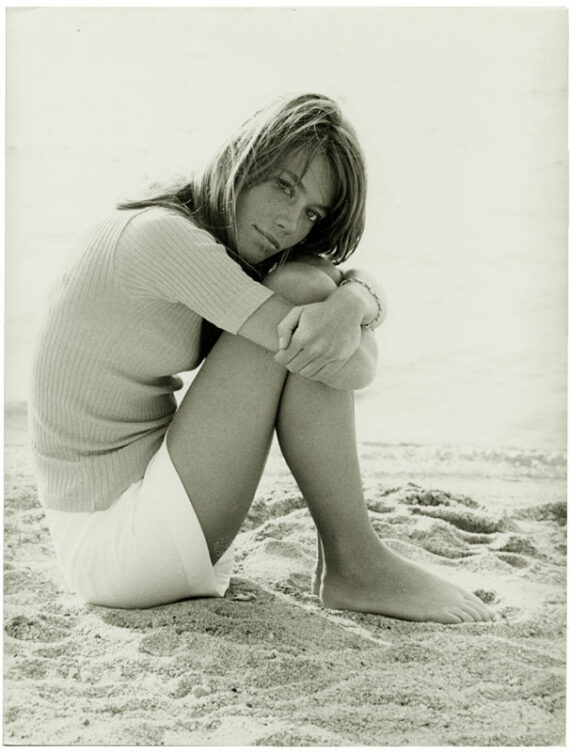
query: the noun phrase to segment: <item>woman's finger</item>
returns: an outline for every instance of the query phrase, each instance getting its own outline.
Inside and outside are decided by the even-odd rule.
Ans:
[[[284,349],[280,349],[274,356],[274,360],[282,365],[288,366],[291,361],[296,357],[297,357],[302,350],[302,347],[300,343],[295,343],[293,340],[288,347]]]
[[[311,345],[307,346],[306,337],[299,333],[299,328],[296,328],[290,338],[288,346],[279,350],[278,352],[279,358],[275,357],[278,363],[287,364],[302,351],[305,351],[308,358],[306,363],[318,356],[317,355],[322,354],[315,351],[315,346]]]
[[[324,363],[312,376],[320,380],[322,378],[326,378],[334,374],[339,370],[345,365],[347,361],[343,360],[335,360]]]
[[[323,359],[306,350],[300,350],[293,358],[289,359],[286,365],[287,369],[295,373],[299,373],[304,369],[310,367],[320,368],[324,363]]]
[[[295,372],[302,376],[311,379],[316,379],[322,371],[326,365],[318,361],[314,361],[300,370],[300,371]]]
[[[279,350],[284,350],[289,347],[291,340],[292,334],[298,325],[303,309],[302,307],[294,307],[280,322],[277,327]]]

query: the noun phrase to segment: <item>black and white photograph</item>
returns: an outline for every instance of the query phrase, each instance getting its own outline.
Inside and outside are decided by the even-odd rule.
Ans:
[[[568,106],[568,13],[564,7],[140,6],[5,7],[6,77],[3,743],[10,746],[443,747],[564,747],[566,736],[566,658]]]

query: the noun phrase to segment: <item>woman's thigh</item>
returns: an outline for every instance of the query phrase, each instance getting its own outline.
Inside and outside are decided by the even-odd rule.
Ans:
[[[167,444],[170,455],[202,526],[213,561],[217,560],[236,535],[252,500],[264,467],[272,439],[281,391],[286,375],[283,367],[274,362],[272,356],[261,348],[239,337],[223,333],[203,364],[175,415],[167,433]]]
[[[168,432],[167,441],[170,454],[204,531],[212,559],[216,561],[236,535],[256,491],[269,451],[277,418],[282,390],[288,372],[274,360],[272,353],[242,337],[223,333],[208,355],[175,415]],[[295,305],[323,300],[336,288],[330,278],[319,269],[300,262],[293,262],[280,267],[268,276],[265,283]]]

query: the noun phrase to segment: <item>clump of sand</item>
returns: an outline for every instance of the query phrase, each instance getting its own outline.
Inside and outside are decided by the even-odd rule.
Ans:
[[[83,605],[62,583],[26,459],[24,417],[20,409],[7,415],[5,514],[5,639],[4,742],[8,744],[59,745],[487,746],[535,746],[564,744],[565,692],[565,565],[566,517],[564,463],[547,455],[427,449],[423,447],[368,445],[362,448],[362,469],[371,516],[376,530],[396,550],[476,593],[496,611],[495,623],[452,626],[410,623],[371,615],[325,610],[309,592],[315,545],[314,528],[301,497],[281,458],[272,452],[267,473],[237,544],[236,575],[225,598],[187,601],[147,610],[123,611]]]

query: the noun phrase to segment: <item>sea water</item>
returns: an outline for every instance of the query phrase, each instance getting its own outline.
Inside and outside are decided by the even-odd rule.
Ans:
[[[348,266],[363,266],[385,284],[389,294],[389,317],[378,331],[379,365],[375,382],[355,396],[360,441],[458,444],[562,450],[566,440],[566,262],[565,164],[553,157],[520,167],[513,154],[506,162],[513,172],[509,176],[496,169],[496,154],[456,147],[453,161],[438,159],[445,151],[432,139],[427,149],[414,155],[423,167],[413,184],[399,193],[392,183],[389,190],[379,180],[371,181],[366,236]],[[5,394],[7,402],[28,400],[31,342],[44,303],[66,257],[73,252],[74,240],[86,225],[109,210],[117,199],[139,196],[143,183],[173,171],[174,156],[168,164],[157,164],[150,150],[132,149],[99,160],[87,149],[24,147],[7,149],[8,185],[6,263],[6,347]],[[545,192],[545,201],[534,200],[538,190]]]

